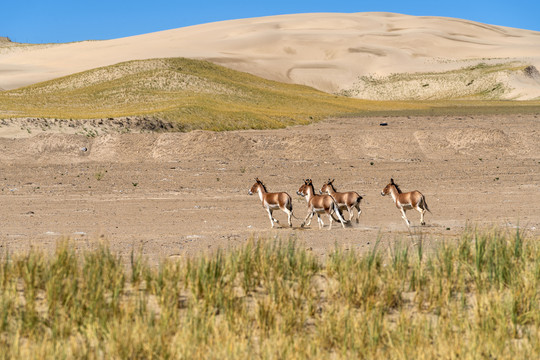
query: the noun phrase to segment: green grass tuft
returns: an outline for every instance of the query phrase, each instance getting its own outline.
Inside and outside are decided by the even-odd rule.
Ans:
[[[240,248],[176,261],[164,261],[156,269],[149,266],[140,254],[131,253],[128,267],[103,244],[94,250],[77,254],[69,242],[60,242],[54,256],[31,250],[25,255],[0,254],[0,358],[233,358],[465,358],[537,358],[540,354],[540,246],[537,239],[528,239],[518,230],[511,232],[468,229],[459,237],[424,251],[426,239],[416,239],[415,244],[397,241],[384,250],[379,243],[365,255],[336,248],[326,261],[321,261],[295,241],[252,239]]]

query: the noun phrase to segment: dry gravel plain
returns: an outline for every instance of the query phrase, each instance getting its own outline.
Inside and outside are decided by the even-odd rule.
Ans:
[[[427,245],[450,241],[468,225],[483,227],[496,226],[513,231],[517,225],[536,239],[540,234],[540,114],[502,115],[338,118],[311,125],[278,130],[174,133],[144,133],[92,123],[68,127],[18,120],[4,121],[0,129],[0,246],[2,251],[25,252],[32,246],[51,252],[60,238],[70,238],[76,249],[86,249],[103,240],[127,260],[133,249],[142,251],[152,265],[165,258],[177,258],[240,245],[251,237],[296,237],[302,245],[324,258],[337,245],[351,250],[366,251],[379,242],[380,249],[391,248],[396,239],[416,244],[421,234]],[[319,230],[314,220],[308,228],[299,228],[301,220],[293,219],[293,228],[271,229],[269,220],[257,196],[247,194],[256,177],[262,178],[270,191],[286,191],[292,196],[295,215],[303,220],[307,209],[305,200],[295,193],[305,178],[311,178],[317,187],[332,177],[338,190],[354,190],[363,195],[361,222],[344,229],[339,226]],[[419,213],[408,211],[412,225],[410,233],[390,198],[381,196],[380,192],[392,176],[404,191],[419,190],[425,195],[432,214],[426,214],[427,226],[419,227]],[[277,211],[276,217],[286,224],[286,214]]]

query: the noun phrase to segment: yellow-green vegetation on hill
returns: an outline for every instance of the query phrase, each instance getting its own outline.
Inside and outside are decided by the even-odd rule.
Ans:
[[[516,62],[488,63],[480,62],[480,63],[454,70],[441,72],[398,73],[387,76],[363,76],[359,78],[352,88],[341,93],[346,96],[355,96],[373,100],[457,100],[507,100],[512,99],[520,95],[512,86],[512,82],[529,82],[540,85],[540,74],[534,66]]]
[[[10,91],[0,92],[0,118],[13,117],[36,117],[73,119],[110,118],[128,116],[143,116],[165,120],[175,124],[178,130],[204,129],[218,130],[276,128],[297,124],[305,124],[330,116],[368,111],[424,107],[420,105],[410,105],[403,103],[385,103],[353,99],[329,94],[304,86],[285,84],[260,78],[249,74],[236,71],[204,61],[181,58],[131,61],[92,70]]]
[[[87,71],[9,91],[0,91],[0,118],[105,119],[127,117],[141,117],[160,120],[172,124],[167,127],[182,131],[198,129],[213,130],[260,129],[276,128],[309,123],[330,117],[341,116],[411,114],[448,114],[481,113],[497,111],[509,112],[540,111],[540,102],[462,101],[385,101],[361,100],[322,92],[306,86],[288,84],[272,81],[203,61],[183,58],[169,58],[131,61]],[[391,86],[385,92],[395,92],[404,87],[402,74],[397,81],[393,78],[374,87]]]

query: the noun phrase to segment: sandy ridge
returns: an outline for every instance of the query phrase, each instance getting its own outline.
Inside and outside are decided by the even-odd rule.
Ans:
[[[130,60],[169,57],[185,57],[210,60],[228,67],[278,81],[308,85],[330,93],[350,89],[360,76],[371,75],[385,76],[395,73],[418,72],[440,72],[463,68],[479,62],[492,60],[522,63],[540,68],[540,32],[490,25],[459,19],[436,17],[419,17],[387,13],[316,13],[274,16],[218,22],[105,41],[91,41],[50,46],[12,46],[0,52],[0,88],[10,89],[90,69]],[[512,79],[512,86],[520,90],[513,93],[514,98],[524,99],[540,97],[540,80],[524,83],[519,79]]]

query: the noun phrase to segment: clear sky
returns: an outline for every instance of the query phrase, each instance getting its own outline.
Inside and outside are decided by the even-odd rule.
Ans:
[[[205,23],[226,20],[284,14],[319,12],[343,12],[348,13],[377,11],[416,15],[440,16],[466,19],[491,24],[540,31],[540,0],[432,0],[428,1],[386,0],[382,1],[342,0],[253,0],[249,1],[221,0],[206,1],[202,0],[145,0],[1,0],[0,5],[0,36],[8,36],[12,41],[28,43],[46,43],[109,39],[117,38]]]

